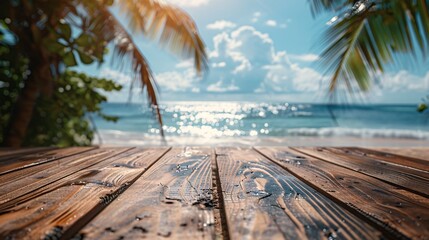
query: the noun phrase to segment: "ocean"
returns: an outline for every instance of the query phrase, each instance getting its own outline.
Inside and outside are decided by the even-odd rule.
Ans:
[[[185,140],[192,143],[202,143],[207,144],[239,141],[245,139],[252,143],[255,139],[260,142],[269,139],[304,139],[317,138],[327,139],[335,137],[341,137],[345,139],[405,139],[417,141],[424,145],[429,145],[429,114],[418,113],[415,105],[337,105],[315,104],[270,103],[236,102],[169,102],[160,106],[164,123],[163,128],[168,141],[178,144]],[[95,117],[95,123],[100,133],[96,141],[105,144],[143,144],[156,145],[160,141],[158,124],[151,109],[147,105],[122,103],[105,103],[102,107],[106,114],[117,116],[121,119],[116,123],[107,122],[99,117]]]

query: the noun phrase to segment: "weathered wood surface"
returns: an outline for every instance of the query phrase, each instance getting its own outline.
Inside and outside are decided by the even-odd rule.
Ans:
[[[67,238],[67,235],[73,235],[74,231],[78,230],[127,188],[149,167],[165,153],[167,149],[131,149],[104,161],[98,163],[90,167],[79,171],[53,184],[46,186],[37,197],[28,199],[20,204],[14,206],[7,209],[2,209],[0,221],[0,238],[40,239],[40,235],[50,239],[63,237]]]
[[[180,149],[176,148],[169,152],[152,167],[123,194],[80,231],[80,235],[88,239],[131,239],[144,238],[151,239],[158,238],[181,239],[211,239],[215,236],[214,229],[212,182],[211,161],[214,156],[212,148],[190,148]]]
[[[407,157],[414,158],[414,162],[416,160],[421,164],[427,167],[427,161],[429,161],[429,147],[425,148],[422,147],[418,148],[370,148],[365,150],[373,150],[377,151],[386,155],[400,156],[405,156]],[[404,163],[399,163],[402,164]]]
[[[55,184],[57,186],[61,186],[68,181],[72,181],[69,176],[75,173],[86,169],[94,165],[117,155],[130,149],[131,148],[104,148],[86,152],[85,152],[78,156],[73,156],[44,164],[35,166],[31,168],[26,168],[19,171],[15,171],[4,175],[0,175],[0,182],[5,183],[5,187],[0,188],[0,212],[24,201],[30,198],[39,196],[41,194],[45,191],[45,187],[51,184]],[[89,173],[82,173],[82,176],[84,176]]]
[[[47,150],[56,149],[52,147],[39,147],[37,148],[26,148],[22,149],[18,148],[0,148],[0,161],[2,161],[4,159],[17,157],[32,153],[42,152]]]
[[[59,149],[49,148],[27,149],[0,149],[0,239],[133,239],[137,238],[158,239],[378,239],[429,239],[429,165],[428,148],[411,149],[315,148],[262,147],[253,149],[232,147],[228,148],[193,147],[179,148],[103,148],[75,148]]]
[[[359,148],[348,148],[346,149],[358,155],[362,155],[377,159],[386,163],[395,164],[402,166],[413,168],[429,172],[429,160],[426,160],[418,158],[408,156],[404,156],[375,150],[371,149]],[[429,151],[427,151],[427,154],[429,154]]]
[[[32,152],[28,152],[24,154],[13,155],[8,157],[9,158],[4,157],[0,162],[0,175],[13,171],[37,165],[42,164],[62,158],[85,152],[96,148],[94,147],[70,147],[72,148],[58,149],[47,149],[40,151]]]
[[[229,232],[231,239],[332,239],[336,238],[343,239],[379,239],[381,233],[344,209],[283,169],[251,149],[224,148],[216,150],[219,174],[224,197]]]
[[[428,189],[429,183],[429,172],[416,169],[410,168],[384,161],[381,161],[366,154],[362,154],[358,151],[353,151],[346,148],[320,148],[292,148],[298,151],[317,158],[364,174],[368,175],[414,192],[423,196],[429,197],[429,193]]]
[[[289,148],[257,148],[260,152],[287,169],[292,173],[313,187],[363,219],[381,231],[389,238],[396,239],[406,238],[421,239],[425,239],[429,237],[429,200],[426,198],[393,186],[377,179],[363,174],[295,151]]]

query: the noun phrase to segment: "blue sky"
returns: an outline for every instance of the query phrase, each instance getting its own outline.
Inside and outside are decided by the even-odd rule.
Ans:
[[[189,100],[202,101],[206,100],[257,101],[315,102],[326,102],[326,82],[329,76],[323,76],[324,69],[319,67],[317,60],[323,46],[318,45],[327,22],[332,17],[327,15],[313,18],[307,1],[298,0],[166,0],[186,10],[195,20],[208,49],[210,70],[203,78],[198,78],[193,70],[191,62],[177,57],[141,36],[135,36],[136,41],[148,60],[154,72],[160,88],[160,101]],[[391,68],[363,99],[367,103],[419,103],[421,98],[429,93],[429,64],[418,61],[419,63],[408,68]],[[129,85],[130,78],[126,72],[120,72],[107,64],[99,69],[88,67],[81,68],[92,74],[111,78],[125,86]],[[122,93],[109,94],[109,101],[119,102],[128,100],[128,91],[127,86]],[[124,21],[123,14],[114,11]]]

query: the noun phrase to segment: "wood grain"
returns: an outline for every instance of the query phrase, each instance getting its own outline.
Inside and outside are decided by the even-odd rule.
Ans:
[[[131,148],[102,148],[82,153],[81,155],[64,158],[44,164],[29,168],[24,169],[0,176],[0,182],[6,182],[5,186],[0,186],[0,212],[24,201],[38,196],[48,189],[50,184],[55,183],[60,187],[68,177],[74,173],[81,171],[96,164],[130,149]]]
[[[132,239],[143,238],[152,239],[159,238],[180,239],[212,239],[214,235],[213,202],[212,191],[211,160],[214,152],[209,148],[190,148],[180,149],[174,148],[155,164],[123,194],[80,231],[79,236],[88,239]]]
[[[59,238],[67,238],[67,234],[71,235],[78,230],[125,190],[130,185],[149,167],[167,151],[167,149],[156,148],[158,149],[132,149],[82,170],[66,178],[66,183],[60,180],[57,184],[52,184],[39,196],[5,210],[0,216],[0,237],[24,239]]]
[[[0,176],[7,173],[25,168],[34,166],[46,163],[50,161],[58,160],[58,159],[66,157],[85,152],[96,148],[94,147],[70,147],[72,148],[56,149],[40,151],[34,153],[32,152],[18,156],[14,156],[0,161]]]
[[[396,188],[384,182],[360,173],[334,164],[323,161],[288,148],[270,148],[258,148],[256,149],[313,187],[366,221],[379,229],[388,239],[402,239],[406,238],[421,239],[426,239],[429,235],[429,201],[428,199],[399,188]]]
[[[389,154],[389,153],[393,155],[405,156],[421,160],[428,162],[429,160],[429,147],[422,147],[416,148],[418,147],[412,148],[406,148],[403,147],[399,148],[369,148],[371,149],[379,152],[383,152]]]
[[[366,156],[385,162],[392,164],[396,164],[402,166],[413,168],[420,170],[425,171],[429,174],[429,161],[417,158],[407,156],[403,156],[374,150],[370,149],[362,148],[346,148],[345,150],[352,152],[352,153],[357,155]],[[429,154],[429,151],[427,151],[427,154]]]
[[[69,168],[76,164],[87,161],[92,158],[101,157],[105,155],[109,155],[113,149],[107,148],[99,148],[78,154],[80,155],[70,156],[47,162],[48,163],[33,166],[27,168],[23,168],[17,171],[11,171],[4,174],[0,174],[0,183],[4,183],[4,186],[0,186],[0,198],[2,194],[21,187],[34,182],[35,181],[42,179],[59,171],[63,168]]]
[[[46,151],[48,150],[57,149],[53,147],[38,147],[36,148],[0,148],[0,161],[2,161],[5,159],[14,158],[22,156],[28,154]]]
[[[352,151],[347,148],[328,148],[320,147],[318,148],[292,148],[298,151],[337,165],[353,170],[395,185],[395,186],[403,188],[426,197],[429,197],[428,187],[429,185],[429,172],[417,169],[410,168],[384,161],[381,161],[368,155],[362,154],[357,151]]]
[[[356,239],[380,239],[381,233],[342,208],[292,175],[282,168],[251,149],[227,148],[217,148],[216,153],[220,179],[223,192],[224,202],[229,232],[231,239]]]

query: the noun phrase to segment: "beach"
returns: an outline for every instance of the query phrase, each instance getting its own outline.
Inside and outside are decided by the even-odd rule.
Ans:
[[[429,141],[418,139],[396,138],[368,138],[335,136],[331,137],[307,137],[303,136],[281,137],[228,137],[202,138],[180,136],[166,137],[165,140],[158,136],[144,135],[140,133],[136,133],[112,131],[100,131],[101,143],[98,136],[94,141],[94,145],[111,146],[129,146],[146,147],[169,146],[240,146],[244,147],[249,146],[331,146],[346,147],[350,146],[361,147],[429,147]]]

